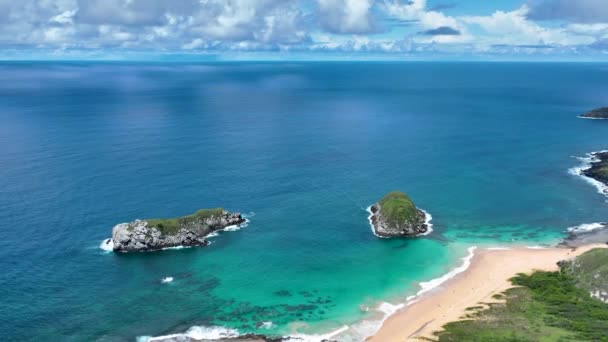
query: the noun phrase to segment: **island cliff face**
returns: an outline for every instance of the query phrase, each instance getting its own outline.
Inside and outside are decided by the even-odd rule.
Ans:
[[[151,251],[172,247],[181,247],[204,246],[210,244],[206,237],[211,233],[223,229],[229,226],[242,224],[246,221],[240,214],[228,212],[220,208],[215,209],[202,209],[191,215],[168,219],[158,219],[138,220],[128,223],[120,223],[113,228],[111,241],[113,251],[120,252]]]
[[[595,119],[608,119],[608,107],[601,107],[603,108],[598,108],[586,113],[579,116],[580,118]]]
[[[410,198],[402,192],[398,191],[393,191],[385,196],[379,201],[370,207],[371,214],[370,221],[374,232],[377,236],[384,237],[412,237],[427,233],[430,228],[427,222],[427,214],[416,207]]]

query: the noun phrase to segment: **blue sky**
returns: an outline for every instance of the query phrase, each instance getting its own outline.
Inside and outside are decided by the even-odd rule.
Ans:
[[[59,58],[125,59],[132,58],[239,59],[257,58],[270,59],[397,59],[533,59],[608,60],[608,0],[315,0],[0,0],[0,59]]]

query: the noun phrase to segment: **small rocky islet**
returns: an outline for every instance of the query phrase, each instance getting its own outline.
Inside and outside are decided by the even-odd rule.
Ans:
[[[602,107],[590,111],[579,116],[580,118],[591,119],[608,119],[608,107]]]
[[[369,218],[374,234],[380,237],[413,237],[425,234],[429,232],[431,228],[427,218],[428,214],[416,207],[413,201],[404,193],[400,191],[392,191],[370,207],[369,210],[371,214]]]
[[[209,242],[206,237],[210,234],[230,226],[236,226],[247,222],[240,213],[232,213],[220,208],[213,209],[202,209],[190,215],[174,218],[136,220],[132,222],[119,224],[113,227],[111,239],[107,239],[104,243],[115,252],[133,252],[154,251],[174,247],[183,247],[206,246]]]

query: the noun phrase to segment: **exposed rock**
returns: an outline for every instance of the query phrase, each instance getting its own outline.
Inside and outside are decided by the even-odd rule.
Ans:
[[[579,116],[580,118],[593,119],[608,119],[608,107],[600,107],[602,108],[598,108],[586,113]]]
[[[421,235],[427,233],[430,229],[426,213],[415,206],[409,197],[405,194],[397,190],[386,195],[379,201],[370,207],[371,215],[369,219],[373,230],[376,235],[382,237],[411,237]]]
[[[283,338],[273,338],[262,335],[254,334],[248,334],[236,337],[230,337],[218,339],[208,340],[210,339],[196,339],[186,335],[179,334],[173,335],[153,338],[150,342],[214,342],[280,342],[284,340]]]
[[[585,176],[589,177],[608,185],[608,151],[603,151],[601,152],[596,152],[592,153],[593,160],[590,164],[590,167],[582,171]]]
[[[227,227],[244,223],[245,219],[239,213],[231,213],[219,208],[200,210],[192,215],[170,219],[161,219],[139,220],[129,223],[122,223],[115,226],[112,232],[112,238],[113,250],[119,252],[148,251],[158,250],[171,247],[181,247],[204,246],[210,244],[206,238],[209,234]]]
[[[571,228],[568,231],[568,236],[561,241],[559,245],[569,247],[576,247],[600,243],[608,243],[608,223],[601,222],[603,223],[587,224]]]
[[[293,342],[300,341],[304,341],[303,339],[295,337],[271,337],[263,335],[257,334],[247,334],[236,337],[229,337],[218,339],[208,340],[210,339],[195,339],[186,335],[178,334],[168,336],[152,338],[149,342],[277,342],[288,341]],[[334,340],[324,339],[319,342],[338,342]]]

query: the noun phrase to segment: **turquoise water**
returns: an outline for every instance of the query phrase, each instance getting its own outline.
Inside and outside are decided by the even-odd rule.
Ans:
[[[363,324],[383,316],[375,310],[384,300],[395,304],[419,290],[419,282],[437,278],[459,264],[471,245],[539,245],[555,243],[569,226],[606,220],[608,209],[604,196],[567,170],[580,162],[573,157],[608,147],[608,122],[576,119],[576,114],[606,104],[608,64],[446,63],[227,63],[223,64],[59,63],[0,63],[0,261],[0,335],[8,341],[134,341],[137,337],[183,332],[192,326],[219,327],[270,334],[323,333],[348,325],[355,340],[371,329]],[[224,232],[207,247],[128,255],[106,253],[98,248],[115,224],[139,218],[177,216],[215,205],[249,214],[250,224],[236,232]],[[434,233],[416,240],[382,240],[372,235],[364,209],[390,190],[401,189],[433,215]],[[174,277],[173,283],[161,283],[164,277]]]

